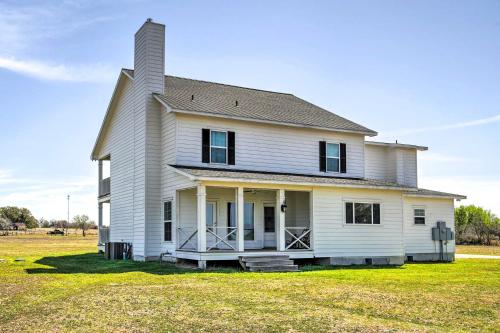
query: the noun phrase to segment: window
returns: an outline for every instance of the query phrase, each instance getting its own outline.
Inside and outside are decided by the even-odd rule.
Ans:
[[[425,209],[423,208],[414,208],[414,223],[417,224],[424,225],[425,223]]]
[[[244,240],[254,240],[254,203],[244,203]],[[228,202],[228,227],[232,228],[236,227],[236,208],[234,202]],[[234,234],[230,236],[230,240],[235,240]],[[234,229],[229,229],[228,233],[232,231]]]
[[[340,166],[340,146],[339,144],[327,143],[326,146],[326,171],[335,172],[339,172]]]
[[[376,203],[363,203],[345,202],[345,224],[380,224],[380,204]]]
[[[212,230],[213,232],[213,229],[216,225],[216,220],[217,208],[216,202],[207,202],[206,205],[206,226],[207,230]]]
[[[163,212],[164,232],[164,241],[172,241],[172,201],[165,201],[163,205]]]
[[[227,133],[220,131],[210,131],[211,138],[210,143],[210,162],[220,164],[227,164]]]
[[[268,206],[264,206],[264,218],[265,232],[275,232],[275,207]]]

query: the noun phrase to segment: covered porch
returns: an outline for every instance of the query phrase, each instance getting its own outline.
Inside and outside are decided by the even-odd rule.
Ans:
[[[193,188],[178,190],[176,194],[177,225],[176,240],[176,257],[181,258],[202,261],[207,260],[236,260],[240,257],[251,255],[272,255],[287,254],[292,258],[309,258],[313,257],[312,248],[312,196],[310,191],[288,190],[264,187],[226,186],[201,184]]]

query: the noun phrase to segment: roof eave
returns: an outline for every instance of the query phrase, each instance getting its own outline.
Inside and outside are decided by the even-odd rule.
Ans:
[[[365,144],[370,145],[377,146],[381,146],[395,148],[400,148],[415,149],[421,151],[427,151],[429,147],[425,146],[415,145],[409,144],[393,143],[387,142],[369,141],[365,141]]]
[[[404,193],[403,196],[412,197],[422,197],[427,198],[444,199],[448,199],[463,200],[467,199],[467,197],[462,195],[454,194],[439,195],[427,194],[420,194],[417,192],[413,192],[415,193]]]

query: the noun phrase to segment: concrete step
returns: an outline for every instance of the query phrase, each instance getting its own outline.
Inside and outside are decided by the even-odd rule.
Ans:
[[[294,272],[298,271],[298,267],[297,265],[293,265],[283,266],[275,265],[277,266],[258,266],[250,267],[248,268],[250,272]]]
[[[272,261],[259,261],[245,262],[246,267],[263,266],[277,266],[281,265],[286,266],[292,265],[295,263],[291,260],[276,260]]]
[[[241,256],[240,259],[244,262],[267,261],[278,260],[288,260],[290,256],[286,255],[278,255],[276,256]]]

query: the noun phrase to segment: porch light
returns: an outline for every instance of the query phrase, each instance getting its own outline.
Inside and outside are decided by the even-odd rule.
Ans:
[[[281,206],[281,211],[284,213],[286,213],[287,207],[286,200]]]

